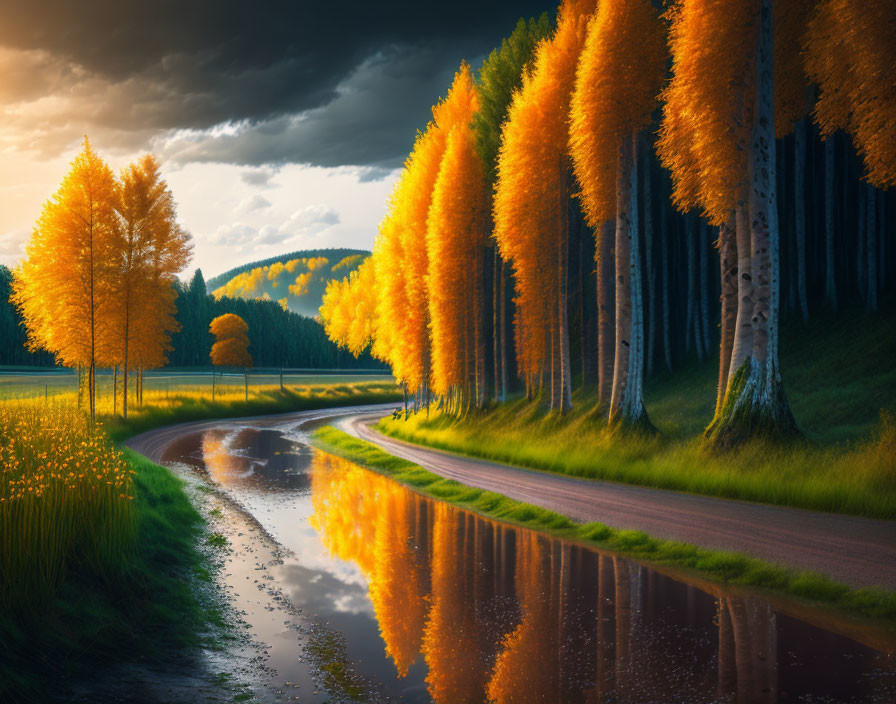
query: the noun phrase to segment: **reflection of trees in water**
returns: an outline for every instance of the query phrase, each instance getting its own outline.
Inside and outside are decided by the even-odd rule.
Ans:
[[[331,553],[358,564],[369,581],[370,594],[387,652],[401,677],[422,651],[428,669],[427,682],[431,697],[439,704],[489,701],[498,704],[613,702],[628,704],[663,701],[762,703],[778,700],[778,617],[762,600],[710,593],[659,574],[634,562],[479,517],[441,502],[429,501],[385,478],[338,458],[318,453],[312,469],[314,524]]]
[[[302,449],[275,431],[244,428],[239,430],[224,430],[214,429],[203,432],[201,438],[201,457],[206,470],[212,480],[224,487],[240,487],[260,490],[266,493],[306,492],[309,486],[308,475],[301,470],[308,464],[308,457],[302,453]]]

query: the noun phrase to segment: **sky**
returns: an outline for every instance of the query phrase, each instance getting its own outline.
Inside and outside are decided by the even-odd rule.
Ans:
[[[513,28],[518,18],[553,9],[547,2],[494,2],[463,0],[439,5],[422,2],[363,2],[188,0],[0,0],[0,263],[12,266],[19,260],[44,202],[56,191],[85,135],[116,172],[147,150],[156,154],[177,202],[179,221],[194,237],[194,259],[188,273],[200,266],[207,278],[242,263],[300,249],[328,247],[370,248],[400,166],[411,148],[417,130],[425,127],[433,103],[444,95],[462,59],[476,66]]]

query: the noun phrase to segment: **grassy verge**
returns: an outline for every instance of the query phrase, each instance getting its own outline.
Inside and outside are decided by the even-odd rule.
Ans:
[[[408,441],[524,467],[594,479],[602,479],[708,495],[888,519],[896,519],[896,365],[896,319],[891,301],[886,312],[874,316],[858,314],[818,322],[808,329],[796,322],[782,345],[782,374],[794,413],[806,441],[783,447],[758,442],[720,456],[703,451],[699,435],[712,418],[717,370],[714,361],[656,375],[648,381],[645,402],[652,421],[662,433],[655,437],[627,437],[607,433],[605,414],[595,408],[593,389],[580,389],[574,398],[574,410],[564,417],[545,412],[542,402],[520,400],[458,418],[434,412],[412,416],[407,420],[384,419],[378,426],[384,433]]]
[[[392,456],[371,444],[326,426],[315,433],[313,442],[321,449],[357,463],[393,479],[427,496],[451,503],[489,517],[552,534],[559,537],[579,541],[633,558],[678,569],[694,571],[715,581],[769,590],[801,600],[833,607],[854,615],[896,622],[896,594],[880,589],[852,588],[811,572],[790,570],[739,554],[705,549],[682,543],[653,538],[640,531],[616,530],[599,523],[577,523],[562,515],[491,492],[471,487],[438,476],[411,462]]]
[[[4,643],[0,665],[0,701],[38,701],[57,691],[61,681],[84,675],[111,662],[121,662],[123,653],[130,661],[163,661],[200,643],[203,636],[222,621],[210,597],[193,585],[211,579],[208,560],[198,549],[198,536],[204,525],[183,490],[182,483],[167,470],[128,452],[127,460],[132,469],[137,538],[134,551],[104,579],[92,570],[70,569],[52,599],[38,613],[0,610],[0,642]]]
[[[115,440],[119,442],[141,432],[166,425],[193,421],[251,416],[329,408],[350,405],[374,404],[398,401],[402,396],[394,382],[383,382],[378,381],[347,384],[325,384],[281,390],[277,387],[257,391],[245,402],[242,396],[225,398],[214,402],[204,394],[180,393],[146,402],[141,406],[133,408],[126,422],[119,416],[105,415],[102,420],[106,432]]]

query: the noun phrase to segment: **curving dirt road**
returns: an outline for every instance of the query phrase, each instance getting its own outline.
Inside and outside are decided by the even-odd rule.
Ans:
[[[581,522],[598,521],[615,528],[641,530],[653,536],[711,548],[744,553],[775,563],[825,574],[838,581],[857,586],[880,586],[896,590],[896,522],[825,513],[695,495],[610,482],[579,479],[518,468],[427,448],[387,437],[370,427],[377,415],[361,414],[344,418],[337,424],[345,431],[374,444],[394,455],[411,461],[433,472],[475,487],[486,489],[561,513]]]
[[[156,462],[163,461],[166,449],[186,434],[232,424],[265,426],[332,421],[344,430],[440,475],[561,513],[581,522],[598,521],[615,528],[640,530],[656,537],[690,543],[709,548],[746,553],[771,562],[822,573],[842,582],[857,586],[881,586],[896,591],[896,522],[824,513],[694,495],[609,482],[578,479],[524,469],[427,448],[386,437],[372,428],[371,423],[395,407],[395,403],[372,406],[344,407],[260,417],[187,423],[149,431],[131,439],[125,444]]]

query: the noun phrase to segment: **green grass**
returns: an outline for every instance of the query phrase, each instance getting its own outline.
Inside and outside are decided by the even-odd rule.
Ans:
[[[333,427],[323,427],[314,434],[314,444],[321,449],[357,463],[393,479],[427,496],[451,503],[486,516],[548,533],[563,538],[582,542],[654,564],[695,572],[714,581],[770,590],[801,600],[833,607],[850,614],[896,622],[896,594],[880,589],[852,588],[811,572],[790,570],[743,555],[705,549],[679,542],[660,540],[638,531],[617,530],[599,523],[577,523],[562,515],[491,492],[471,487],[438,476],[411,462],[392,456],[369,443],[352,437]]]
[[[134,549],[110,579],[85,570],[70,571],[52,599],[39,613],[0,611],[0,640],[3,644],[3,656],[0,660],[0,701],[37,701],[54,691],[60,680],[85,675],[106,664],[124,659],[162,662],[174,655],[186,656],[188,648],[198,645],[209,629],[222,624],[221,617],[209,596],[194,587],[195,583],[210,580],[211,566],[196,545],[204,524],[184,492],[181,482],[168,471],[126,450],[127,459],[134,471],[134,489],[138,540]]]
[[[645,401],[652,422],[661,432],[653,438],[607,433],[604,413],[595,408],[591,389],[576,391],[573,411],[564,417],[545,412],[542,402],[519,400],[457,418],[435,412],[413,415],[407,420],[383,419],[378,427],[390,436],[443,449],[544,471],[759,502],[888,519],[896,518],[896,370],[896,322],[891,301],[887,311],[873,316],[858,314],[818,320],[809,329],[796,322],[782,344],[782,373],[795,417],[806,438],[786,446],[757,442],[721,455],[704,451],[700,436],[713,414],[717,370],[714,361],[656,375],[648,380]]]
[[[210,581],[211,569],[198,544],[204,526],[175,475],[125,449],[123,460],[106,436],[118,441],[153,427],[198,419],[237,417],[397,400],[395,383],[367,381],[356,384],[324,384],[308,388],[254,390],[247,403],[240,394],[221,394],[215,402],[205,395],[181,389],[177,394],[147,393],[144,404],[134,408],[127,421],[107,414],[99,417],[104,433],[89,429],[84,413],[76,411],[74,394],[5,401],[0,406],[0,468],[6,477],[25,477],[0,492],[0,517],[19,531],[5,530],[0,537],[0,569],[14,567],[0,572],[0,701],[32,701],[43,696],[42,683],[85,674],[103,663],[189,656],[184,648],[199,644],[202,634],[221,619],[211,603],[205,603],[197,581]],[[207,547],[224,549],[228,540],[219,533],[212,533],[203,541]],[[107,520],[106,504],[127,508],[122,521]],[[8,501],[5,494],[22,492],[32,485],[44,493]],[[25,588],[18,574],[28,577],[42,589]],[[123,484],[106,487],[107,475]],[[54,464],[53,475],[45,468],[48,456]],[[86,538],[64,539],[73,534]]]
[[[210,396],[184,392],[164,398],[145,399],[143,406],[133,407],[126,422],[120,415],[105,414],[100,418],[105,430],[115,441],[121,441],[136,434],[158,427],[183,422],[262,415],[328,408],[350,405],[363,405],[398,401],[402,397],[394,382],[367,381],[350,384],[322,385],[310,387],[289,388],[281,392],[278,387],[271,387],[265,390],[257,390],[245,402],[241,394],[212,401]]]

